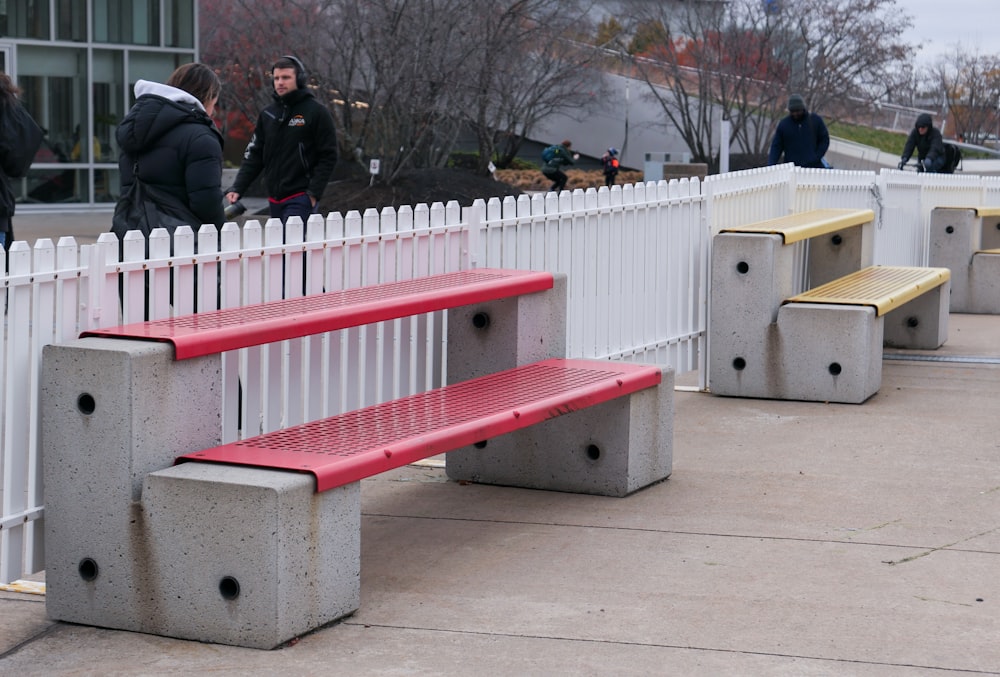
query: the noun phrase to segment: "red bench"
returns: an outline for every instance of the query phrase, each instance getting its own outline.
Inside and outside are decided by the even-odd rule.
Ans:
[[[43,361],[46,385],[57,392],[47,421],[46,486],[73,499],[53,502],[46,514],[52,585],[47,609],[54,619],[265,649],[353,612],[360,604],[361,479],[447,451],[447,475],[455,480],[621,497],[668,477],[672,462],[672,371],[665,367],[565,358],[566,284],[564,276],[538,272],[480,269],[88,332],[74,345],[52,347]],[[448,386],[220,446],[222,396],[217,387],[223,352],[447,308]],[[113,525],[79,517],[94,514],[121,516]],[[79,475],[79,458],[103,471]],[[106,342],[93,336],[140,340]],[[140,505],[143,519],[130,519]]]
[[[220,310],[83,332],[80,337],[110,337],[171,342],[175,348],[175,359],[180,360],[420,314],[552,289],[553,275],[547,272],[495,269],[474,269],[296,298],[277,300],[254,305]]]
[[[447,386],[430,391],[209,449],[180,456],[177,462],[198,461],[235,464],[311,473],[316,477],[316,491],[324,491],[435,455],[514,431],[659,384],[662,376],[659,367],[591,360],[551,359]]]

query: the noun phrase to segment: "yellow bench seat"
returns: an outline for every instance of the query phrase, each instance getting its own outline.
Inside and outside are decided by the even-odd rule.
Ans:
[[[946,268],[887,266],[872,266],[855,272],[789,298],[784,303],[811,303],[873,306],[879,317],[949,280],[951,272]]]
[[[992,255],[1000,254],[1000,248],[995,248],[997,249],[992,249],[980,250],[975,253],[979,254],[983,254]]]
[[[974,211],[978,217],[990,218],[1000,216],[1000,207],[976,206],[939,206],[934,209],[945,209],[968,210]]]
[[[869,209],[845,209],[827,208],[807,211],[745,225],[721,229],[722,233],[748,233],[777,234],[782,236],[784,244],[789,244],[856,226],[861,226],[874,220],[874,212]]]

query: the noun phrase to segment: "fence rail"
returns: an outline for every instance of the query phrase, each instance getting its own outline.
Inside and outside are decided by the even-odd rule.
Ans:
[[[449,203],[311,217],[305,225],[293,218],[284,230],[278,221],[178,231],[172,242],[159,232],[147,243],[134,233],[122,245],[109,233],[92,245],[79,246],[70,238],[12,245],[5,270],[0,268],[6,294],[5,330],[0,340],[0,413],[0,583],[44,568],[44,503],[39,450],[39,375],[43,346],[73,340],[81,330],[224,307],[237,307],[278,298],[343,289],[474,267],[507,267],[567,273],[569,288],[567,355],[670,364],[679,372],[699,370],[703,387],[711,235],[726,227],[819,207],[866,207],[877,211],[875,258],[879,264],[924,265],[927,259],[927,222],[933,206],[965,204],[1000,205],[1000,178],[809,170],[783,165],[696,179],[489,200],[464,209]],[[440,386],[444,372],[444,313],[431,314],[228,353],[223,357],[223,439],[228,441]]]

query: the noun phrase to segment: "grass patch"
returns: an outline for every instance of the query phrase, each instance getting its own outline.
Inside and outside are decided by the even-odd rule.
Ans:
[[[833,122],[828,125],[830,135],[873,147],[885,152],[900,155],[905,144],[908,133],[894,132],[840,122]]]

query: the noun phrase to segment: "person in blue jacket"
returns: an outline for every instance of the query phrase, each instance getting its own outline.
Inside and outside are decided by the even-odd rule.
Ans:
[[[768,165],[776,165],[784,155],[784,162],[791,162],[800,167],[822,168],[830,166],[824,160],[830,141],[828,130],[822,118],[818,115],[807,110],[803,99],[800,95],[794,94],[789,97],[788,106],[789,114],[779,122],[772,141],[768,158]]]

